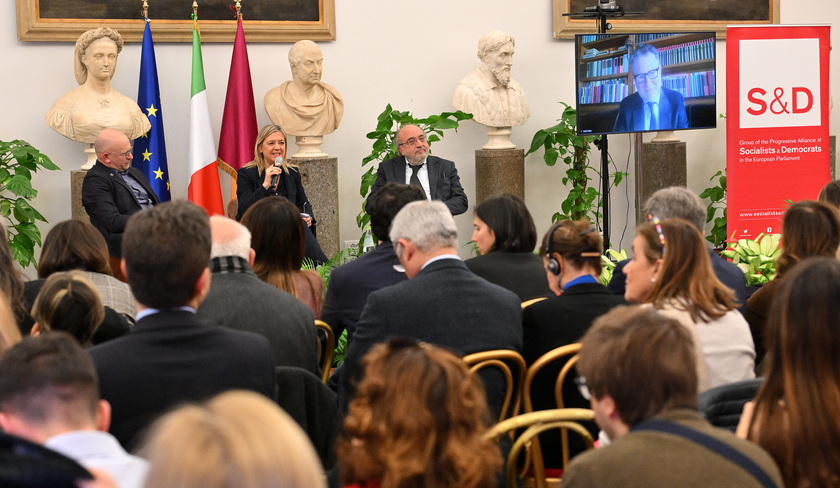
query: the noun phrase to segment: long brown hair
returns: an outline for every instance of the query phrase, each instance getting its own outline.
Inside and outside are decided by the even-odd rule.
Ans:
[[[337,445],[337,453],[344,483],[380,482],[381,488],[489,488],[495,486],[497,470],[501,467],[502,461],[498,446],[482,437],[489,424],[489,413],[480,379],[470,373],[461,359],[443,349],[426,344],[409,344],[397,346],[393,342],[374,346],[364,358],[365,375],[358,387],[344,423],[344,432]]]
[[[103,235],[89,222],[74,219],[60,222],[49,231],[44,241],[39,262],[38,274],[39,278],[45,278],[54,273],[60,271],[81,270],[112,275],[107,245]]]
[[[835,258],[808,258],[794,267],[784,281],[771,311],[767,338],[769,366],[765,380],[756,398],[755,412],[749,436],[771,454],[781,469],[786,487],[840,487],[840,415],[840,309],[840,262]]]
[[[658,308],[666,303],[674,303],[688,312],[694,322],[702,321],[707,322],[717,319],[736,308],[733,291],[720,282],[713,271],[707,250],[698,229],[685,220],[673,218],[660,223],[665,242],[664,247],[655,225],[650,223],[637,227],[637,235],[643,238],[645,244],[644,255],[651,263],[662,257],[663,261],[658,278],[645,300]]]
[[[837,210],[824,203],[815,201],[802,201],[794,204],[785,212],[782,233],[782,252],[777,261],[777,278],[781,278],[786,272],[802,259],[817,256],[834,256],[840,244],[840,218]]]

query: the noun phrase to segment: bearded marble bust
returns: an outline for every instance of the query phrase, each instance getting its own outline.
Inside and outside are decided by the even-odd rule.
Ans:
[[[453,108],[473,114],[475,121],[483,125],[493,127],[507,127],[523,125],[529,117],[530,113],[524,92],[519,84],[510,77],[515,44],[514,38],[500,31],[489,31],[482,36],[478,44],[478,56],[482,64],[461,80],[452,98]]]
[[[123,44],[122,36],[114,29],[102,27],[87,31],[80,36],[75,45],[74,71],[77,82],[80,86],[66,93],[55,102],[44,118],[47,125],[71,140],[91,144],[95,141],[98,134],[105,128],[117,129],[133,140],[150,130],[150,122],[135,101],[111,88],[111,80],[114,76],[118,55],[121,51]]]
[[[338,127],[343,115],[343,101],[339,92],[332,86],[321,81],[323,58],[320,48],[311,40],[300,40],[291,47],[288,57],[293,79],[269,91],[264,98],[265,109],[273,123],[282,127],[288,134],[296,136],[320,136],[332,133]]]

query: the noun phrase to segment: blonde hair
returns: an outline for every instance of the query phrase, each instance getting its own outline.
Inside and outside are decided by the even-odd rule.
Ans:
[[[245,391],[229,391],[215,397],[204,404],[184,406],[164,416],[153,425],[150,436],[140,452],[151,463],[144,487],[213,488],[326,488],[326,481],[318,458],[306,435],[296,422],[271,401],[259,394]]]
[[[264,157],[261,150],[261,146],[270,135],[278,132],[283,134],[287,149],[286,156],[283,158],[282,165],[283,172],[289,173],[290,168],[299,169],[298,164],[288,161],[288,149],[289,139],[287,133],[279,126],[272,123],[261,128],[256,140],[254,151],[254,160],[248,163],[246,167],[256,166],[261,177],[269,164],[274,162],[267,162]]]

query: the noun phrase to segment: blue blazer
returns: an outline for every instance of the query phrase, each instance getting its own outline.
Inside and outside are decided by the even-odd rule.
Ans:
[[[659,105],[659,130],[688,129],[688,122],[683,95],[677,91],[662,87]],[[614,131],[624,132],[633,131],[645,131],[644,102],[638,92],[625,97],[620,103],[619,110],[614,127]]]

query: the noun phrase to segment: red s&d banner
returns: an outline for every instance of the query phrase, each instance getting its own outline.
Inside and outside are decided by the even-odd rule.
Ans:
[[[730,235],[735,231],[735,238],[754,238],[761,232],[780,233],[782,217],[787,206],[786,200],[816,199],[820,190],[830,179],[828,130],[829,26],[747,26],[727,28],[727,227]]]

